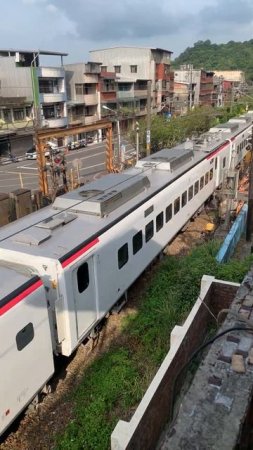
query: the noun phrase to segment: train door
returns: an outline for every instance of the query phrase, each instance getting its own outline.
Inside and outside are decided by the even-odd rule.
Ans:
[[[77,333],[79,339],[92,325],[96,321],[97,317],[97,309],[96,302],[95,285],[94,258],[90,256],[90,258],[80,264],[73,272],[74,302],[76,311]]]

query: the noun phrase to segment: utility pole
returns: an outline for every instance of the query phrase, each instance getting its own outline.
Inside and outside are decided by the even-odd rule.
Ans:
[[[139,124],[140,123],[136,122],[136,162],[138,162],[139,158]]]
[[[249,172],[249,178],[248,199],[248,209],[246,227],[246,241],[249,242],[251,241],[251,237],[253,226],[253,157],[252,159],[253,153],[253,122],[252,125],[251,146],[251,158]]]
[[[147,88],[148,86],[147,93],[147,122],[146,141],[146,155],[148,156],[150,155],[151,139],[151,80],[148,80]]]
[[[189,88],[190,86],[189,97],[189,108],[191,111],[192,107],[192,99],[193,101],[192,96],[193,92],[192,91],[192,74],[193,76],[192,69],[192,65],[190,65],[190,84]]]

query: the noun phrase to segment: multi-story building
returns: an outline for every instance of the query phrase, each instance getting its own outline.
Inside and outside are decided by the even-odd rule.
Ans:
[[[65,65],[67,87],[68,107],[68,116],[70,125],[84,124],[87,125],[94,123],[100,119],[100,106],[99,89],[98,89],[100,78],[100,64],[95,62],[69,64]]]
[[[9,149],[15,150],[19,142],[18,136],[25,135],[30,137],[31,143],[35,126],[52,128],[59,127],[66,127],[68,123],[67,118],[65,76],[65,72],[63,66],[63,57],[68,54],[59,52],[11,49],[9,50],[0,50],[0,129],[2,138],[1,143],[0,154],[6,150],[7,143]],[[53,67],[44,66],[40,65],[40,57],[59,56],[61,59],[61,66]]]
[[[152,112],[160,112],[171,95],[171,86],[173,78],[170,71],[170,59],[172,52],[163,49],[155,48],[120,47],[96,50],[90,52],[92,60],[101,62],[101,74],[115,74],[116,78],[117,90],[114,106],[117,111],[123,114],[138,118],[140,116],[147,114],[148,90],[148,81],[151,80],[151,102]],[[107,101],[107,96],[101,96],[101,106],[112,107],[112,101]]]
[[[244,84],[245,82],[245,74],[243,71],[237,70],[214,70],[214,75],[217,77],[222,77],[224,80],[232,82],[234,86],[238,87],[239,86]]]
[[[195,106],[210,106],[214,105],[213,92],[214,94],[214,88],[213,71],[206,71],[202,69],[194,69],[192,65],[182,65],[179,70],[174,71],[174,78],[175,86],[178,86],[175,84],[183,84],[188,86],[188,106],[190,109]],[[185,96],[185,92],[183,95]]]

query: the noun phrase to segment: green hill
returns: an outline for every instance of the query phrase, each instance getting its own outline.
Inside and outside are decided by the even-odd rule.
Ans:
[[[203,68],[209,70],[241,70],[245,71],[246,77],[248,79],[253,80],[253,39],[243,42],[238,42],[230,41],[225,44],[212,44],[210,40],[196,42],[193,47],[189,47],[174,60],[173,65],[174,68],[179,68],[181,64],[193,64],[194,68]]]

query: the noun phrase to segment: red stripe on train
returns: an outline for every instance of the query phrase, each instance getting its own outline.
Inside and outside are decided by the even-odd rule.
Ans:
[[[230,144],[229,140],[227,140],[223,145],[210,154],[206,157],[207,160],[211,159],[218,153],[222,150],[228,145]],[[232,138],[231,137],[231,141],[234,141],[237,136]]]
[[[20,302],[36,290],[43,285],[41,280],[39,280],[33,284],[26,289],[22,292],[12,299],[7,303],[1,307],[0,308],[0,316],[7,312],[9,310]]]
[[[80,256],[82,255],[99,242],[99,238],[97,238],[92,241],[79,250],[64,261],[61,263],[62,267],[66,267],[67,266],[73,262]]]

